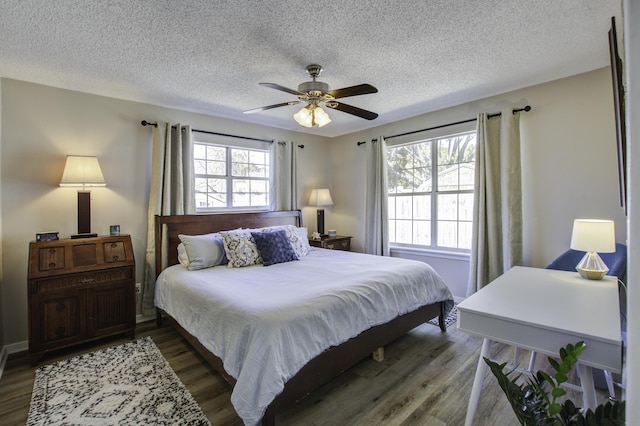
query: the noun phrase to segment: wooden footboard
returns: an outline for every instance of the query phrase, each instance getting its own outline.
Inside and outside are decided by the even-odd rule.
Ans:
[[[365,331],[359,335],[337,346],[332,347],[310,361],[293,377],[286,383],[282,393],[276,397],[267,409],[262,421],[263,426],[275,424],[275,418],[277,414],[291,407],[303,399],[308,395],[366,357],[378,348],[388,344],[430,319],[438,316],[440,329],[446,332],[444,310],[444,302],[438,302],[434,304],[424,306],[414,311],[398,317],[388,323],[379,325]],[[225,371],[221,359],[210,352],[193,336],[183,328],[167,313],[157,308],[159,325],[161,321],[161,315],[166,318],[212,367],[217,371],[233,386],[236,380]]]

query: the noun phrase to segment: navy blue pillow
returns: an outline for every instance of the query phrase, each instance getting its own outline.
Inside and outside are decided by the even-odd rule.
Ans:
[[[279,231],[267,232],[251,232],[261,257],[262,257],[264,266],[269,266],[275,264],[298,260],[298,258],[284,230],[277,230]]]

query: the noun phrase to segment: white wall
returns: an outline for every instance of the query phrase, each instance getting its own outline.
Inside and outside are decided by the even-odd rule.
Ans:
[[[301,206],[306,204],[305,193],[316,185],[326,186],[329,179],[326,164],[326,139],[300,133],[241,123],[209,116],[65,90],[8,79],[2,79],[2,128],[0,174],[1,190],[2,262],[3,273],[1,283],[2,305],[1,309],[4,334],[4,345],[25,341],[27,337],[27,264],[28,244],[38,231],[57,230],[63,238],[77,232],[76,211],[76,189],[58,187],[67,154],[96,155],[99,160],[108,187],[92,189],[92,230],[100,234],[108,234],[109,225],[120,224],[122,232],[131,234],[136,260],[136,276],[139,283],[143,278],[150,163],[150,127],[140,126],[141,119],[190,123],[193,128],[266,139],[293,140],[306,146],[299,153],[301,176]],[[307,224],[315,224],[315,215],[306,209],[304,219]]]
[[[610,218],[616,221],[616,240],[626,242],[626,220],[618,198],[617,159],[611,78],[609,67],[599,70],[507,93],[333,139],[331,144],[332,184],[331,188],[335,203],[331,217],[332,225],[339,233],[353,235],[355,249],[362,250],[364,238],[364,201],[365,151],[356,142],[454,122],[475,117],[481,111],[494,112],[530,105],[534,108],[521,116],[521,128],[523,187],[524,265],[543,267],[569,247],[573,219],[579,217]],[[445,261],[440,258],[411,254],[411,258],[418,258],[433,264],[447,282],[455,295],[461,297],[465,296],[468,262],[457,260]]]

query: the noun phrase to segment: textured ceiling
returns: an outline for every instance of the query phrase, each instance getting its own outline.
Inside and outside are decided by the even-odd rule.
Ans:
[[[192,0],[1,0],[0,5],[0,76],[85,92],[170,107],[332,137],[473,100],[607,66],[609,62],[607,36],[611,16],[616,16],[619,34],[622,26],[621,0],[334,0],[220,1]],[[301,106],[288,106],[249,115],[241,111],[296,99],[292,95],[257,85],[261,82],[276,83],[293,89],[309,79],[304,67],[317,62],[325,68],[319,79],[335,89],[367,82],[377,87],[380,93],[342,99],[345,103],[379,113],[379,118],[370,121],[329,109],[333,122],[322,128],[302,129],[291,117]]]

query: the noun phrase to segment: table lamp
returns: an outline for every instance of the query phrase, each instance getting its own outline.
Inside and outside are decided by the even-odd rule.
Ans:
[[[323,206],[334,205],[330,194],[329,189],[313,189],[310,196],[308,205],[313,206]],[[324,209],[320,208],[317,211],[317,231],[322,237],[326,235],[324,231]]]
[[[78,234],[72,235],[71,238],[84,238],[97,236],[97,234],[91,232],[90,198],[91,194],[87,187],[104,187],[106,184],[97,158],[92,156],[70,156],[66,158],[65,168],[60,183],[60,187],[82,187],[78,191],[77,216],[78,224]]]
[[[586,219],[575,219],[574,223],[570,248],[574,250],[585,251],[585,255],[575,268],[583,278],[594,280],[600,280],[605,276],[609,269],[597,253],[607,253],[616,252],[614,222],[610,220]]]

